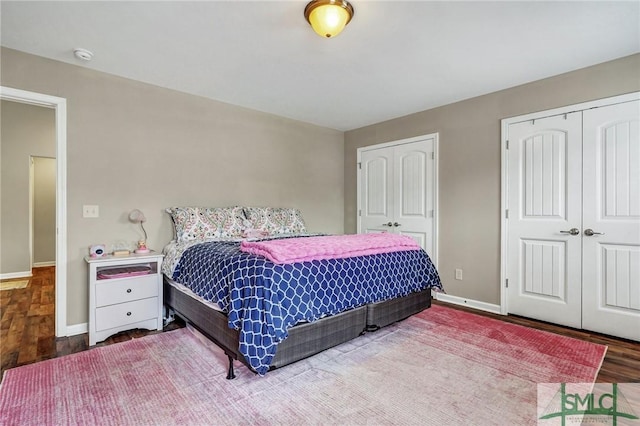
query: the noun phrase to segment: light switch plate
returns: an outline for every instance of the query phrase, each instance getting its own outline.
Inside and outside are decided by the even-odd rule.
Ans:
[[[99,217],[99,206],[97,205],[83,205],[83,217],[86,218],[95,218]]]

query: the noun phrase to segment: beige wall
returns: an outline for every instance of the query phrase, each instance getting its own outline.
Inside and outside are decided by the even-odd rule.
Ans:
[[[1,173],[0,246],[0,274],[4,275],[8,274],[31,273],[29,246],[29,206],[30,156],[55,157],[55,111],[48,108],[8,101],[1,101],[0,106],[0,121],[1,125],[0,140]]]
[[[33,204],[33,260],[35,267],[39,264],[52,264],[56,259],[56,161],[54,158],[34,157],[34,173]]]
[[[499,304],[500,182],[500,119],[507,117],[640,90],[640,54],[344,133],[149,85],[3,48],[1,52],[1,85],[67,98],[68,113],[67,168],[68,272],[68,325],[87,322],[87,277],[83,258],[90,243],[114,244],[121,241],[134,242],[140,237],[139,228],[127,222],[127,212],[136,207],[146,212],[150,246],[159,251],[172,235],[171,223],[163,208],[174,205],[198,205],[221,206],[237,204],[300,207],[311,230],[336,233],[356,231],[356,151],[359,147],[436,132],[440,133],[440,208],[439,269],[449,294]],[[82,204],[99,204],[101,217],[94,219],[82,218]],[[454,268],[463,268],[465,281],[453,281]],[[2,233],[3,255],[6,236]]]
[[[439,188],[439,271],[447,292],[452,295],[495,304],[500,304],[500,120],[508,117],[636,91],[640,90],[640,54],[628,57],[452,104],[350,131],[345,133],[345,233],[356,232],[356,148],[375,144],[438,132],[440,137]],[[454,281],[454,268],[463,268],[464,281]]]
[[[341,233],[344,225],[343,134],[344,133],[177,92],[3,48],[1,52],[1,85],[66,98],[68,118],[67,163],[68,277],[68,325],[87,322],[87,269],[83,259],[92,243],[114,244],[120,241],[134,242],[140,237],[139,228],[127,221],[130,209],[139,208],[145,213],[149,247],[159,250],[172,238],[172,226],[164,208],[177,205],[227,206],[236,204],[253,205],[291,206],[302,210],[310,230]],[[100,218],[92,219],[82,217],[82,204],[99,204]]]

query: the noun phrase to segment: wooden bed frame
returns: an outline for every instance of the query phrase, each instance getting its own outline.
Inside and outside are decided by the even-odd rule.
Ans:
[[[315,322],[296,325],[288,331],[289,337],[278,344],[277,351],[271,365],[270,370],[284,366],[355,338],[364,333],[373,331],[397,321],[404,319],[431,306],[431,290],[427,289],[403,297],[362,306],[336,315],[329,316]],[[228,327],[227,317],[225,313],[218,311],[173,285],[168,278],[164,275],[164,304],[176,314],[223,349],[229,360],[227,379],[234,379],[233,360],[239,360],[251,369],[244,357],[238,350],[239,344],[239,332]]]

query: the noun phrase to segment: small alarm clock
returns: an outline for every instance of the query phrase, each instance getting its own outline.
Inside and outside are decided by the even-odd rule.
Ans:
[[[104,245],[102,244],[94,244],[96,245],[91,245],[89,248],[89,253],[90,257],[94,258],[97,257],[101,257],[105,255],[106,253],[106,249]]]

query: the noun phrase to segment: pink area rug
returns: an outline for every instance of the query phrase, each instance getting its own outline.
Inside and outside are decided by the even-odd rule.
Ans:
[[[606,351],[606,347],[527,328],[436,305],[408,319],[260,377],[238,364],[236,380],[226,381],[226,358],[221,350],[186,329],[163,333],[8,370],[0,386],[0,425],[147,425],[299,424],[490,425],[516,425],[537,424],[536,383],[594,382]]]

